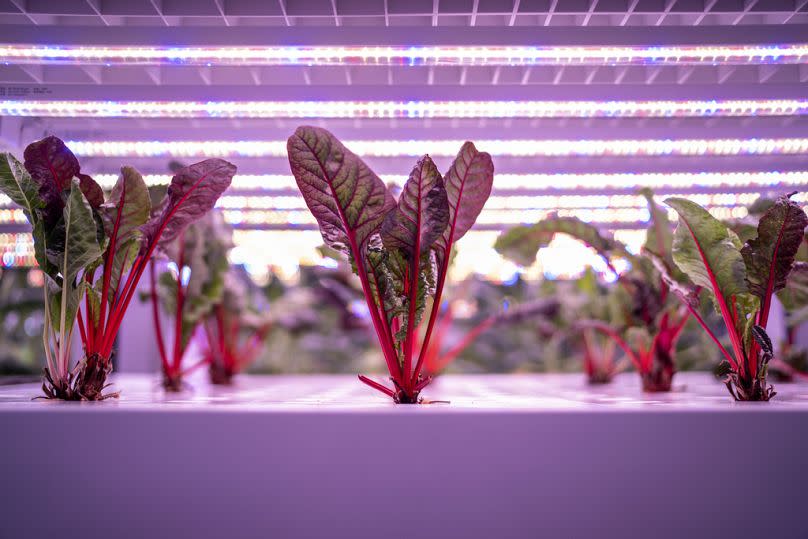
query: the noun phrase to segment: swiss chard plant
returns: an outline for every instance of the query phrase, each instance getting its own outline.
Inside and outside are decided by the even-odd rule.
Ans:
[[[590,324],[593,320],[606,326],[618,324],[624,319],[620,291],[599,281],[597,274],[592,268],[588,268],[580,278],[574,281],[574,288],[566,290],[559,299],[566,305],[563,311],[564,332],[568,335],[567,341],[572,348],[580,351],[587,382],[591,385],[599,385],[611,383],[615,375],[626,369],[629,362],[626,357],[619,358],[620,352],[615,341],[592,328]]]
[[[472,143],[466,142],[446,174],[442,176],[429,156],[424,156],[414,167],[397,200],[383,182],[364,162],[323,128],[299,127],[289,139],[287,147],[291,169],[306,203],[318,223],[326,245],[347,254],[360,281],[370,315],[393,385],[389,387],[360,374],[360,380],[400,403],[419,403],[419,395],[432,379],[422,373],[425,357],[437,318],[453,246],[473,225],[490,193],[493,180],[493,164],[489,154],[477,151]],[[417,346],[419,324],[428,317],[421,347]]]
[[[225,291],[225,276],[229,267],[227,255],[233,245],[231,232],[220,213],[213,210],[186,228],[176,239],[165,247],[164,251],[169,261],[167,269],[157,276],[157,258],[150,261],[150,274],[152,314],[163,374],[163,387],[170,392],[182,390],[184,376],[207,362],[207,358],[203,356],[202,360],[191,366],[183,365],[192,338],[205,319],[221,301]],[[162,330],[160,307],[173,319],[173,344],[169,350],[166,345]]]
[[[180,170],[173,178],[164,199],[153,214],[146,184],[135,168],[123,167],[118,181],[107,196],[92,178],[81,171],[78,160],[59,138],[51,136],[27,146],[22,164],[10,154],[2,154],[0,161],[0,190],[23,209],[32,227],[36,261],[45,276],[44,296],[46,316],[43,337],[46,359],[43,388],[46,397],[70,400],[100,400],[117,394],[105,393],[115,339],[141,277],[155,251],[175,239],[188,225],[211,209],[222,192],[229,186],[236,167],[219,159],[208,160]],[[71,367],[70,345],[77,325],[85,356]]]
[[[761,217],[757,227],[757,235],[743,244],[736,233],[697,204],[681,198],[671,198],[664,201],[678,213],[679,221],[673,243],[673,259],[677,267],[688,276],[696,286],[710,291],[713,302],[724,322],[731,346],[729,351],[725,348],[691,307],[691,311],[718,346],[725,360],[724,367],[725,381],[730,393],[736,400],[751,401],[768,401],[775,393],[773,387],[766,381],[769,364],[775,354],[766,330],[774,295],[785,290],[794,271],[795,257],[803,241],[808,218],[803,210],[788,195],[779,198]],[[685,305],[693,305],[686,300]]]
[[[593,249],[601,258],[617,283],[610,293],[615,295],[607,301],[614,303],[608,321],[601,318],[579,320],[574,326],[580,330],[592,354],[595,343],[590,338],[593,331],[610,338],[626,355],[640,375],[643,389],[650,392],[670,391],[675,370],[675,346],[688,318],[688,311],[671,298],[670,289],[677,284],[673,279],[664,279],[648,258],[631,255],[625,245],[594,226],[573,217],[554,216],[533,225],[516,227],[502,234],[494,246],[501,254],[523,265],[531,265],[535,259],[538,249],[547,246],[556,234],[565,234],[577,239]],[[650,220],[644,249],[664,265],[670,264],[672,235],[666,214],[656,204],[650,191],[642,190],[649,206]],[[619,257],[632,263],[629,270],[620,273],[612,261]],[[612,353],[607,349],[603,353],[608,356]]]
[[[231,385],[234,376],[242,371],[256,359],[271,328],[271,319],[266,315],[260,314],[254,307],[250,292],[250,282],[245,274],[232,267],[224,277],[225,286],[223,296],[203,321],[206,339],[203,349],[203,361],[207,364],[211,382],[218,385]]]

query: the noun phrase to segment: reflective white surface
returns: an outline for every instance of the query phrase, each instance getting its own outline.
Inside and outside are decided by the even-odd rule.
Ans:
[[[114,377],[114,390],[121,391],[120,399],[80,405],[97,410],[143,409],[154,410],[178,409],[282,411],[392,411],[396,413],[474,412],[519,411],[530,412],[557,411],[590,412],[663,410],[668,411],[729,411],[742,409],[808,411],[808,383],[774,383],[778,394],[770,403],[734,403],[725,388],[709,373],[677,373],[673,392],[649,394],[641,391],[638,376],[633,373],[622,373],[611,385],[587,386],[581,374],[467,375],[446,375],[438,379],[421,394],[426,400],[439,401],[426,406],[396,406],[390,400],[359,382],[355,377],[346,375],[283,376],[240,376],[231,387],[211,386],[203,375],[188,379],[188,388],[182,393],[167,394],[159,386],[157,377],[145,375],[122,375]],[[41,411],[72,407],[77,404],[33,399],[42,393],[37,383],[0,387],[0,413],[11,410]]]

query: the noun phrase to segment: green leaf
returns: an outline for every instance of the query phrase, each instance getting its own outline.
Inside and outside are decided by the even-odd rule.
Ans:
[[[140,237],[139,228],[147,222],[151,214],[151,202],[148,188],[140,173],[132,167],[126,166],[121,168],[121,173],[106,202],[101,206],[99,211],[103,221],[106,235],[111,236],[120,211],[120,218],[118,230],[118,241],[124,241],[135,236]]]
[[[745,281],[746,271],[740,250],[741,246],[738,237],[721,222],[713,217],[697,204],[681,198],[669,198],[665,202],[679,213],[679,223],[674,234],[673,247],[673,261],[697,285],[710,289],[720,302],[728,300],[733,296],[748,292]]]
[[[746,280],[750,292],[767,302],[772,294],[782,290],[786,285],[786,281],[793,265],[795,256],[803,239],[808,217],[798,204],[790,200],[790,195],[778,198],[759,220],[757,237],[747,242],[740,251],[746,266]]]
[[[49,261],[58,266],[63,282],[72,283],[83,269],[97,261],[102,253],[97,237],[97,228],[92,209],[79,188],[79,180],[74,180],[73,187],[70,191],[63,213],[63,218],[57,226],[59,232],[53,235],[54,240],[48,244],[47,254]]]
[[[390,268],[389,255],[387,251],[377,248],[369,248],[366,257],[368,273],[372,292],[376,304],[382,306],[389,324],[396,316],[406,316],[407,312],[403,297],[403,287],[401,278],[393,273]]]
[[[496,251],[504,257],[522,266],[527,267],[532,266],[535,261],[539,249],[546,246],[552,238],[552,234],[545,233],[539,230],[534,230],[533,226],[520,225],[507,230],[500,234],[495,243],[494,247]]]
[[[39,194],[39,186],[31,177],[20,161],[10,154],[4,152],[0,158],[0,191],[10,198],[13,202],[21,207],[32,228],[32,234],[34,242],[35,259],[42,270],[54,277],[58,272],[54,266],[48,261],[46,254],[46,240],[44,226],[40,213],[45,208],[45,202]]]
[[[110,275],[110,292],[108,296],[108,301],[112,302],[120,281],[131,267],[140,250],[142,236],[140,228],[149,220],[151,213],[151,203],[148,189],[140,173],[132,167],[125,166],[121,168],[121,173],[106,202],[100,207],[99,212],[102,219],[106,236],[110,237],[114,233],[116,221],[118,225],[114,257],[112,262],[113,266]]]
[[[538,249],[546,247],[557,233],[567,234],[593,248],[601,257],[608,261],[615,255],[632,261],[634,257],[627,250],[625,246],[596,227],[577,218],[552,216],[531,226],[520,226],[505,232],[497,240],[494,247],[502,255],[513,260],[521,265],[528,266],[534,262]]]
[[[670,261],[673,237],[672,227],[666,212],[655,202],[652,189],[647,188],[642,188],[639,193],[646,199],[650,216],[650,225],[647,231],[644,248]]]
[[[54,327],[63,332],[69,332],[73,325],[79,305],[85,290],[86,282],[82,279],[77,283],[77,277],[89,266],[96,263],[103,253],[97,239],[97,228],[91,207],[79,188],[79,180],[75,178],[63,211],[63,218],[56,227],[61,233],[54,235],[55,241],[51,241],[48,245],[47,255],[51,263],[58,267],[59,279],[51,279],[52,285],[60,288],[60,292],[52,294],[53,301],[58,302],[59,315],[52,320]]]

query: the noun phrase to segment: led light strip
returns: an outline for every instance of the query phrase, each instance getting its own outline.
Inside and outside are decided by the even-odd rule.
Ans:
[[[524,195],[501,196],[494,195],[488,199],[485,206],[487,210],[557,209],[647,208],[647,202],[644,197],[631,195]],[[304,198],[298,196],[225,195],[219,199],[216,206],[221,209],[236,210],[306,210]],[[687,194],[671,192],[657,193],[657,198],[662,200],[668,197],[685,197],[703,206],[747,206],[759,198],[760,193],[727,193]],[[795,195],[794,200],[802,201],[806,194]]]
[[[211,101],[207,102],[185,101],[54,101],[0,100],[0,115],[50,117],[208,118],[568,118],[613,117],[727,117],[750,116],[787,116],[808,114],[808,100],[801,99],[755,100],[647,101],[365,101]]]
[[[561,216],[575,216],[585,221],[605,224],[616,223],[634,223],[646,221],[648,217],[648,209],[631,207],[623,208],[553,208],[537,209],[483,209],[476,222],[481,225],[510,225],[535,222],[555,213]],[[228,223],[248,228],[263,225],[276,225],[293,227],[304,225],[316,226],[316,221],[308,210],[224,209],[223,214]],[[11,225],[28,224],[23,212],[19,209],[0,209],[0,225]],[[717,218],[741,217],[746,215],[746,208],[742,206],[736,207],[713,206],[708,208]],[[675,219],[675,213],[670,209],[668,216]]]
[[[625,208],[642,209],[648,207],[645,198],[635,195],[572,195],[529,195],[491,196],[486,203],[485,210],[588,209],[618,209]],[[258,210],[276,210],[284,211],[293,210],[306,211],[306,205],[302,197],[289,195],[238,195],[226,194],[218,200],[216,207],[225,210],[249,211]],[[668,197],[685,197],[703,206],[716,207],[748,206],[761,196],[759,192],[737,193],[709,193],[699,194],[668,192],[657,192],[657,199],[662,200]],[[0,209],[19,210],[6,195],[0,195]],[[808,192],[794,194],[792,199],[799,202],[808,202]],[[24,214],[13,213],[15,222]]]
[[[528,157],[539,156],[553,157],[568,156],[653,156],[676,155],[690,156],[707,155],[767,155],[808,153],[808,138],[784,138],[780,139],[699,139],[571,140],[476,140],[476,146],[496,156]],[[286,141],[255,141],[66,141],[67,146],[76,154],[86,157],[287,157]],[[454,156],[463,144],[462,140],[359,140],[343,142],[346,146],[359,155],[371,157],[415,157],[428,153],[433,156]]]
[[[634,223],[647,221],[649,215],[647,208],[552,208],[539,209],[483,209],[476,222],[481,225],[513,225],[525,223],[532,223],[545,218],[554,213],[563,216],[574,216],[588,222],[607,224],[622,223]],[[224,209],[223,213],[228,223],[248,228],[257,225],[288,225],[292,227],[304,225],[316,225],[316,221],[308,210],[266,210]],[[708,208],[715,217],[720,219],[745,217],[748,213],[746,207],[709,206]],[[676,217],[675,211],[671,209],[668,213],[669,218],[675,221]]]
[[[356,66],[367,65],[400,66],[435,65],[462,66],[500,66],[578,64],[583,65],[726,64],[786,64],[805,63],[808,56],[808,44],[762,44],[758,45],[715,45],[639,47],[631,46],[327,46],[223,47],[173,47],[6,45],[0,46],[0,59],[7,63],[44,64],[179,65],[229,66],[234,65],[287,66]]]
[[[564,174],[495,174],[494,189],[540,189],[545,188],[588,189],[650,187],[656,189],[665,188],[672,189],[688,187],[745,187],[765,189],[774,186],[802,185],[808,182],[808,170],[785,172],[715,172],[689,173],[618,173]],[[230,190],[274,190],[297,189],[296,182],[291,175],[274,174],[270,175],[253,175],[239,174],[234,177]],[[111,189],[119,177],[115,174],[99,174],[92,177],[105,189]],[[147,175],[142,176],[148,185],[167,185],[171,179],[170,175]],[[383,175],[382,179],[387,183],[393,183],[400,186],[406,181],[407,175]]]

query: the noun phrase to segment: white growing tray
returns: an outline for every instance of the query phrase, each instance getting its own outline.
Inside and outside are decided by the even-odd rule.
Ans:
[[[642,394],[637,376],[629,372],[609,386],[586,386],[581,375],[499,375],[442,377],[425,391],[426,398],[448,400],[451,404],[395,405],[351,376],[242,376],[232,388],[215,388],[196,377],[193,391],[165,396],[154,377],[127,375],[114,378],[122,399],[97,403],[65,403],[30,399],[40,393],[36,384],[0,387],[0,462],[4,463],[1,538],[64,537],[310,537],[501,538],[508,537],[597,538],[808,538],[808,519],[803,509],[808,489],[808,385],[777,384],[778,394],[771,403],[733,403],[724,387],[705,373],[678,373],[675,392],[667,394]]]

